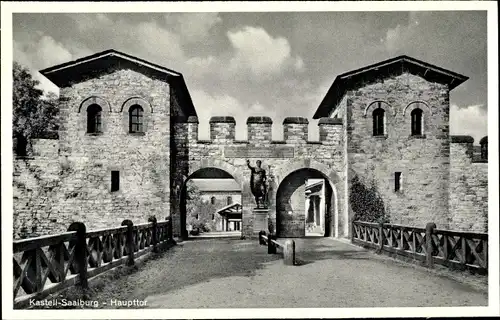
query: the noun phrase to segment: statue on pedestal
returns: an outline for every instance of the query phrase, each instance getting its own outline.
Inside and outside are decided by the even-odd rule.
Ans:
[[[256,161],[256,167],[252,167],[249,160],[247,160],[247,167],[251,170],[251,174],[250,185],[252,194],[254,195],[257,207],[262,209],[267,208],[267,190],[266,183],[267,181],[266,172],[261,166],[261,161],[259,160]]]

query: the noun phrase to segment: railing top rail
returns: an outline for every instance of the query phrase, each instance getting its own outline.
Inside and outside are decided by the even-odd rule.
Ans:
[[[13,240],[13,253],[16,253],[34,249],[48,246],[62,242],[68,241],[76,237],[76,231],[71,231],[52,235],[48,235],[18,240]],[[124,233],[128,227],[125,226],[118,226],[120,227],[109,228],[105,228],[94,230],[88,231],[86,234],[86,238],[107,235],[115,233]],[[136,230],[146,228],[152,226],[151,222],[135,225],[134,227]],[[171,221],[168,219],[157,223],[157,225],[162,226],[167,224]]]
[[[275,240],[271,240],[271,242],[278,246],[282,248],[284,247],[283,244],[282,244]]]
[[[92,237],[106,235],[114,233],[118,233],[125,232],[127,228],[126,226],[119,226],[121,227],[109,228],[99,229],[90,231],[86,233],[86,236],[87,238]]]
[[[133,226],[135,230],[139,230],[151,227],[154,225],[151,223],[146,223],[148,222],[136,225]]]
[[[444,229],[435,229],[434,232],[435,234],[439,234],[455,236],[459,236],[467,238],[475,238],[485,240],[489,239],[488,238],[488,234],[486,233],[480,233],[464,231],[442,230]]]
[[[76,236],[76,231],[70,231],[72,232],[67,232],[55,235],[49,235],[19,240],[13,240],[13,253],[17,253],[34,249],[48,246],[62,242],[68,241],[72,239]]]
[[[416,231],[425,232],[426,229],[423,227],[405,226],[407,225],[393,224],[386,223],[382,225],[385,227],[387,227],[399,229],[404,229],[411,230],[409,229]]]
[[[355,224],[361,225],[374,226],[378,226],[379,224],[375,222],[369,222],[356,220],[352,222]]]

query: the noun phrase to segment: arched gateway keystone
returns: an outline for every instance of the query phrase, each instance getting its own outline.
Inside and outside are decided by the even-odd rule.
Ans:
[[[353,181],[376,193],[395,222],[414,225],[414,221],[432,221],[445,228],[449,217],[448,201],[450,172],[450,146],[465,139],[451,139],[449,133],[449,91],[465,81],[467,77],[406,56],[400,56],[337,76],[313,116],[318,121],[319,141],[309,141],[309,118],[289,117],[282,122],[284,136],[282,141],[273,140],[272,133],[273,118],[262,116],[250,116],[245,123],[237,124],[235,118],[225,115],[210,118],[210,140],[198,140],[198,121],[209,121],[198,117],[182,74],[130,55],[113,50],[108,50],[46,69],[40,72],[60,88],[61,121],[59,147],[61,157],[83,157],[62,182],[62,189],[77,185],[81,192],[70,201],[62,200],[54,206],[69,216],[85,213],[84,219],[105,224],[108,217],[141,221],[152,215],[163,218],[170,215],[173,221],[174,234],[181,235],[186,227],[182,222],[183,191],[186,182],[195,171],[206,168],[220,169],[232,176],[242,188],[242,232],[244,236],[256,236],[263,228],[284,236],[302,236],[301,224],[311,232],[320,231],[328,213],[331,231],[322,230],[327,236],[349,237],[351,218],[364,212],[352,212],[351,207]],[[148,118],[147,130],[140,136],[127,134],[122,127],[123,115],[120,111],[124,102],[138,97],[147,101]],[[426,123],[429,129],[423,138],[417,141],[400,132],[407,132],[407,121],[403,109],[412,101],[421,101],[433,109],[432,115]],[[254,213],[255,201],[251,191],[247,158],[252,166],[260,159],[268,179],[268,212],[264,215]],[[88,97],[98,97],[108,112],[102,119],[105,131],[99,136],[86,135],[83,129],[84,120],[78,110]],[[395,111],[387,114],[384,136],[373,136],[373,119],[363,113],[375,101],[388,101]],[[404,193],[395,194],[393,188],[395,168],[404,174]],[[110,171],[120,171],[120,192],[109,192]],[[235,139],[236,125],[246,126],[247,139],[243,141]],[[433,165],[420,170],[423,163]]]

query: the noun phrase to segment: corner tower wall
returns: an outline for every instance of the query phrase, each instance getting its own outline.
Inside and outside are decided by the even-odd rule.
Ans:
[[[449,88],[445,85],[430,82],[408,73],[403,74],[371,82],[358,89],[349,91],[346,96],[347,142],[348,172],[349,193],[353,185],[353,178],[357,176],[366,189],[375,190],[382,200],[382,208],[389,216],[392,223],[423,227],[428,222],[435,222],[439,228],[448,228],[449,203],[450,142],[449,135]],[[419,102],[423,113],[423,136],[411,136],[411,118],[412,102]],[[372,113],[380,100],[385,111],[385,135],[373,136],[373,122]],[[402,172],[401,191],[395,191],[395,172]]]
[[[473,159],[473,139],[469,136],[452,136],[450,147],[450,194],[449,205],[450,209],[449,226],[450,230],[457,230],[477,232],[488,232],[488,162]]]
[[[59,160],[65,164],[66,169],[61,176],[63,194],[60,194],[59,215],[63,221],[84,221],[90,229],[119,225],[123,219],[129,219],[136,223],[145,223],[150,215],[154,215],[161,221],[169,215],[170,137],[171,90],[169,84],[128,69],[119,69],[112,72],[71,85],[60,90],[60,110],[61,122],[59,136]],[[90,134],[86,132],[87,107],[94,102],[102,107],[102,133]],[[144,133],[129,133],[128,120],[128,111],[132,104],[138,104],[144,109]],[[111,191],[111,171],[119,171],[119,191]]]

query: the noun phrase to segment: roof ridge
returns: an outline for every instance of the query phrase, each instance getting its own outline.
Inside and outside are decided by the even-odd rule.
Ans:
[[[170,73],[173,73],[173,76],[182,76],[182,73],[143,59],[115,49],[108,49],[103,51],[99,52],[83,57],[66,62],[53,66],[43,69],[39,71],[42,75],[74,65],[97,59],[108,55],[121,56],[130,60],[135,60],[140,63],[147,66],[147,65],[152,66],[156,68],[162,69]]]

